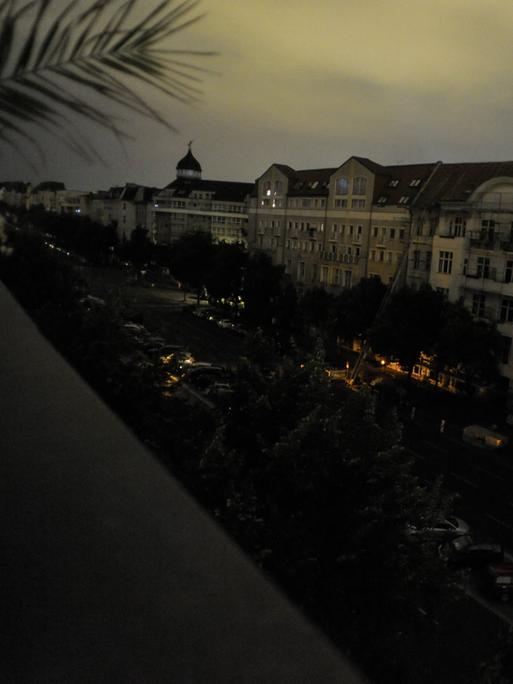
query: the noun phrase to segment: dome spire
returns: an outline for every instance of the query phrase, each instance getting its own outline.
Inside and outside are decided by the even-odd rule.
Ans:
[[[201,179],[202,167],[192,153],[191,149],[193,140],[188,141],[188,150],[186,155],[178,163],[176,167],[177,173],[177,178],[188,179]]]

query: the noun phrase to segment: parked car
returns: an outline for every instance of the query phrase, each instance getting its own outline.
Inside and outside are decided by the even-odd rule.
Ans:
[[[215,320],[218,314],[217,314],[216,310],[210,307],[200,308],[195,307],[192,311],[192,314],[199,318],[209,320]]]
[[[222,368],[216,367],[210,367],[212,368],[192,369],[186,374],[186,381],[198,389],[202,390],[206,389],[215,383],[223,382],[225,376],[225,372]]]
[[[225,318],[217,321],[217,325],[222,328],[227,329],[232,329],[233,327],[233,322],[230,320]]]
[[[481,448],[493,450],[503,448],[508,442],[508,437],[495,431],[479,425],[470,425],[463,429],[462,437],[463,441],[474,446]]]
[[[506,602],[513,600],[513,563],[501,563],[497,565],[490,565],[484,570],[482,580],[482,589],[492,597],[501,601]]]
[[[193,364],[188,368],[186,373],[187,379],[201,376],[206,374],[209,375],[224,375],[226,372],[222,367],[207,363],[198,362]]]
[[[488,542],[474,543],[473,539],[468,535],[455,538],[450,542],[440,546],[439,550],[440,556],[446,560],[448,567],[455,569],[479,569],[492,564],[502,563],[504,556],[502,545],[492,542]]]
[[[204,393],[209,396],[220,397],[225,397],[233,394],[233,390],[229,384],[225,382],[214,380],[207,388]]]
[[[106,303],[104,299],[87,294],[78,301],[87,309],[101,308],[105,307]]]
[[[438,520],[432,525],[419,528],[413,525],[406,525],[405,535],[408,541],[428,541],[449,542],[454,539],[469,534],[469,527],[467,523],[461,519],[454,516],[448,516]]]

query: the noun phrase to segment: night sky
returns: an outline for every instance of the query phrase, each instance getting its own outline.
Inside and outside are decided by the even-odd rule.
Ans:
[[[87,165],[50,139],[42,143],[47,152],[47,165],[34,173],[12,150],[2,149],[0,180],[63,180],[70,189],[100,189],[129,181],[161,187],[174,179],[177,160],[185,154],[187,140],[194,139],[193,151],[202,164],[204,178],[252,181],[275,160],[297,168],[336,166],[353,154],[369,157],[380,163],[497,160],[513,159],[513,94],[511,71],[513,59],[513,4],[507,0],[306,0],[203,0],[198,10],[207,13],[204,19],[180,35],[174,46],[218,51],[220,55],[201,62],[217,73],[203,75],[202,101],[192,109],[152,93],[152,103],[167,115],[180,131],[175,134],[152,122],[128,115],[128,126],[135,138],[123,153],[115,141],[93,128],[88,129],[108,161],[108,166]]]

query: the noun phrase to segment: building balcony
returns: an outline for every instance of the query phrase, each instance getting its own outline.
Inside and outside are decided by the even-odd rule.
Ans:
[[[338,255],[334,253],[328,252],[321,252],[321,258],[323,261],[340,263],[341,264],[358,264],[361,256],[354,255],[350,255],[346,254]]]
[[[470,247],[483,249],[491,251],[513,251],[513,236],[509,231],[506,233],[486,231],[482,231],[480,232],[472,232],[470,238]]]
[[[143,682],[147,684],[217,684],[221,682],[323,684],[364,684],[357,671],[264,577],[109,409],[42,336],[4,287],[0,284],[0,316],[9,323],[0,339],[0,371],[2,376],[0,449],[4,468],[3,526],[4,586],[8,592],[2,608],[9,628],[5,645],[8,655],[2,667],[4,681],[37,684],[41,682]]]

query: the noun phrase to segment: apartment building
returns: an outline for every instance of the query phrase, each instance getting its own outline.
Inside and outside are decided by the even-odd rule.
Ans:
[[[297,170],[282,164],[273,164],[256,182],[249,209],[249,247],[266,251],[276,264],[283,264],[298,289],[322,286],[335,293],[342,288],[355,286],[362,277],[378,276],[386,284],[393,279],[401,264],[405,282],[415,288],[426,282],[452,300],[462,302],[475,317],[496,322],[503,339],[501,372],[509,381],[513,379],[511,344],[513,336],[513,162],[497,162],[448,164],[442,163],[383,166],[362,157],[352,157],[338,168]]]
[[[424,193],[412,209],[412,231],[408,261],[408,283],[413,286],[426,281],[453,301],[460,301],[478,318],[495,322],[503,340],[501,372],[509,381],[513,380],[513,360],[511,356],[511,343],[513,336],[513,162],[440,164]],[[433,255],[428,259],[424,256],[429,252]]]
[[[154,199],[152,236],[156,242],[169,243],[187,232],[196,230],[210,232],[215,241],[246,244],[248,218],[247,209],[248,198],[253,189],[253,183],[207,180],[203,180],[201,165],[191,152],[190,145],[187,154],[178,162],[176,179],[164,188]]]
[[[261,249],[269,253],[275,263],[282,263],[299,289],[321,285],[333,291],[354,286],[362,278],[374,275],[389,283],[407,250],[411,221],[411,208],[437,165],[431,164],[384,167],[366,158],[352,157],[338,168],[295,170],[283,164],[274,164],[257,180],[249,210],[249,249]]]
[[[106,191],[101,191],[94,193],[89,193],[82,203],[81,213],[88,216],[94,221],[106,225],[115,225],[119,241],[129,239],[134,228],[141,228],[150,232],[152,227],[153,217],[154,196],[159,192],[159,188],[143,186],[132,183],[128,183],[123,186],[115,186]]]

